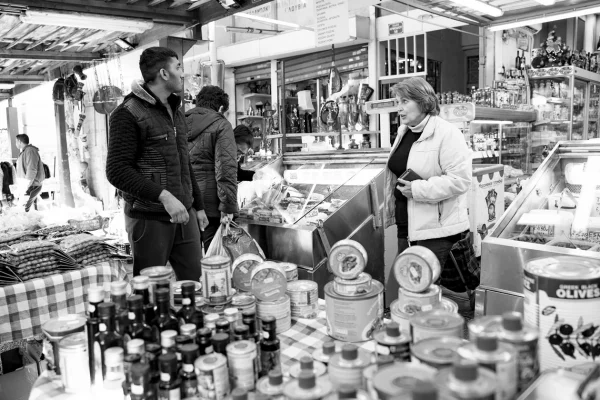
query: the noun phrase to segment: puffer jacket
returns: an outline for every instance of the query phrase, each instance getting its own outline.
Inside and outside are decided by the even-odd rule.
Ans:
[[[205,211],[208,217],[220,217],[221,213],[233,214],[238,211],[237,200],[237,175],[238,171],[237,156],[237,147],[232,126],[223,115],[211,109],[201,107],[197,107],[186,112],[186,120],[188,127],[188,147],[193,170],[201,192],[203,196]]]
[[[419,139],[413,144],[408,157],[407,166],[424,179],[411,182],[413,198],[408,199],[408,237],[410,241],[424,240],[450,236],[469,229],[467,195],[472,179],[472,163],[471,152],[467,146],[463,135],[454,125],[434,115],[429,121]],[[386,228],[395,223],[395,203],[394,190],[398,177],[385,167],[385,192],[384,215]],[[401,125],[390,154],[394,153],[407,130],[407,126]]]
[[[29,186],[34,187],[41,186],[45,178],[43,163],[39,154],[39,149],[29,143],[21,152],[17,160],[17,177],[28,181]]]

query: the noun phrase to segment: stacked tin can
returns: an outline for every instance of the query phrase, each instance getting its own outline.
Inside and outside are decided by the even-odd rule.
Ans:
[[[412,246],[407,249],[396,258],[392,266],[394,274],[399,284],[398,297],[391,305],[391,314],[392,320],[398,323],[403,331],[411,330],[411,318],[421,313],[434,311],[438,314],[450,313],[458,315],[458,305],[450,299],[442,298],[440,286],[434,284],[440,276],[441,270],[440,264],[435,254],[430,250],[421,246]],[[420,327],[418,320],[416,324],[418,330]],[[460,332],[462,337],[462,325]],[[414,342],[418,341],[413,337]]]
[[[201,261],[202,271],[202,290],[206,305],[203,308],[203,313],[206,314],[216,313],[222,315],[224,309],[228,307],[231,301],[233,295],[231,266],[231,262],[229,257],[218,255],[203,258]]]
[[[285,272],[278,263],[270,261],[265,261],[253,267],[250,280],[250,290],[257,300],[256,306],[258,318],[262,319],[267,316],[273,316],[276,320],[276,328],[278,334],[291,328],[291,316],[290,297],[286,294],[287,284],[287,280]]]
[[[352,240],[343,240],[336,243],[332,248],[328,259],[329,267],[336,277],[324,287],[326,305],[327,333],[335,339],[350,342],[364,341],[370,339],[372,334],[381,324],[383,313],[383,286],[380,282],[372,280],[370,275],[364,272],[368,259],[366,249],[359,243]]]

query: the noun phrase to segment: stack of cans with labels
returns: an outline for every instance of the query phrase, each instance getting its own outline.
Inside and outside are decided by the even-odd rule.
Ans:
[[[290,299],[286,293],[287,285],[287,280],[285,272],[277,262],[265,261],[253,268],[250,280],[250,288],[252,293],[257,300],[256,306],[258,318],[262,319],[267,316],[273,316],[276,320],[277,333],[284,332],[291,328],[291,322]]]
[[[398,291],[398,299],[391,304],[391,314],[392,320],[398,323],[401,329],[408,332],[411,328],[412,318],[418,315],[422,317],[424,312],[433,312],[437,318],[450,314],[458,315],[458,305],[450,299],[442,298],[441,287],[433,283],[440,277],[441,269],[437,256],[430,250],[421,246],[412,246],[407,249],[395,259],[392,268],[400,287]],[[422,318],[415,321],[416,326]]]
[[[206,303],[202,310],[204,315],[217,313],[215,314],[223,315],[224,309],[229,307],[234,293],[232,286],[231,262],[229,257],[218,255],[203,258],[201,261],[202,271],[202,286],[203,296]]]

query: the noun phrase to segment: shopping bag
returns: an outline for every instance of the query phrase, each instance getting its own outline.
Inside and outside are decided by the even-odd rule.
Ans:
[[[441,282],[444,287],[456,292],[469,292],[474,290],[479,286],[480,280],[480,272],[481,270],[480,263],[475,254],[472,243],[471,233],[468,231],[461,234],[460,240],[455,243],[451,250],[447,261],[442,271],[441,278]]]
[[[226,252],[230,256],[232,261],[238,258],[240,255],[249,253],[259,255],[264,259],[266,257],[258,244],[247,231],[232,221],[227,227],[222,242]]]
[[[225,226],[221,223],[215,234],[208,249],[206,251],[204,256],[207,257],[218,255],[228,257],[229,255],[225,249],[223,245],[223,238]]]

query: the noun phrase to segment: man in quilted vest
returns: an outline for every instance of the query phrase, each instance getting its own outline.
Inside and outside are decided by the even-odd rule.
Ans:
[[[183,89],[183,70],[175,51],[162,47],[151,47],[142,52],[139,63],[143,81],[132,83],[132,92],[126,96],[123,102],[111,115],[106,174],[110,183],[123,192],[126,228],[134,259],[134,275],[138,275],[142,269],[152,266],[164,265],[169,261],[174,269],[178,280],[198,280],[201,274],[200,262],[202,255],[200,240],[200,233],[208,223],[200,190],[196,182],[189,158],[187,147],[187,126],[178,93]]]

